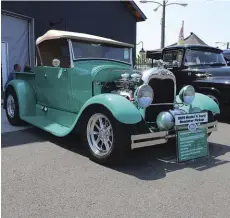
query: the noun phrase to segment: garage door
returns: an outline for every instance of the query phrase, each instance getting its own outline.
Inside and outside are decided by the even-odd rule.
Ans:
[[[28,20],[21,19],[16,17],[9,16],[2,13],[1,18],[1,26],[2,36],[1,41],[7,44],[7,50],[4,55],[2,50],[2,56],[8,55],[7,56],[7,58],[8,62],[6,68],[7,66],[7,74],[13,70],[13,67],[15,63],[20,64],[20,65],[23,71],[25,64],[30,64],[29,61],[29,25]]]

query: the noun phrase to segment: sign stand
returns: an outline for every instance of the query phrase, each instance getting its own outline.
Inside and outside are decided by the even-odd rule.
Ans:
[[[177,161],[180,162],[188,161],[202,157],[209,156],[209,152],[207,138],[207,132],[206,128],[201,128],[192,132],[189,130],[182,130],[178,131],[177,136]]]
[[[206,114],[202,113],[202,115],[198,114],[190,115],[188,117],[179,115],[176,119],[177,120],[175,128],[176,132],[176,144],[177,162],[179,163],[192,160],[203,157],[209,156],[209,149],[207,137],[207,128],[200,126],[200,125],[195,119],[199,118],[199,116],[206,118],[207,116]],[[195,117],[192,121],[191,117],[194,116]],[[184,126],[187,124],[187,128]],[[207,123],[206,119],[205,120]]]

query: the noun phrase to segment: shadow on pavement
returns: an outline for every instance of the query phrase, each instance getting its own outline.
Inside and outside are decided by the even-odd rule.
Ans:
[[[35,132],[37,132],[40,130],[33,128],[31,129],[27,129],[10,132],[2,133],[1,136],[1,147],[4,148],[14,146],[22,145],[30,143],[41,142],[45,141],[44,140],[42,136],[41,138],[40,135]]]
[[[182,163],[176,163],[176,146],[169,146],[169,144],[159,146],[140,149],[133,151],[129,158],[125,161],[127,162],[121,166],[115,167],[113,169],[126,174],[131,175],[143,180],[154,180],[161,179],[166,177],[167,173],[179,170],[186,168],[191,168],[196,170],[201,171],[215,167],[224,164],[229,163],[229,161],[221,160],[217,158],[222,155],[230,151],[230,147],[225,145],[220,144],[210,143],[210,153],[209,157],[200,158],[195,160]]]
[[[55,144],[68,150],[84,155],[84,152],[82,148],[81,142],[79,137],[77,136],[70,135],[65,137],[60,137],[60,138],[53,135],[38,128],[34,127],[33,128],[22,130],[11,132],[2,133],[1,136],[2,136],[1,143],[1,147],[4,148],[15,146],[22,146],[25,144],[40,142],[47,142],[47,141]]]
[[[122,164],[115,166],[109,168],[115,170],[128,175],[134,176],[140,179],[145,180],[155,180],[160,179],[166,177],[167,173],[179,170],[186,168],[191,168],[196,170],[201,171],[225,164],[230,162],[218,159],[218,158],[226,153],[230,152],[230,146],[220,144],[210,143],[210,156],[183,163],[176,163],[176,146],[171,144],[162,145],[137,149],[131,152],[130,153]],[[85,148],[83,147],[79,137],[71,135],[66,137],[60,138],[54,136],[37,128],[30,129],[14,132],[2,134],[2,148],[13,146],[21,145],[29,143],[39,142],[43,142],[48,141],[70,151],[87,157],[87,153]]]

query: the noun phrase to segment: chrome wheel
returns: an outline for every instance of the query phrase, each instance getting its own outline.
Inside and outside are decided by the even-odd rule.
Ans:
[[[10,118],[13,118],[15,115],[15,102],[13,97],[10,93],[7,98],[7,112]]]
[[[87,127],[87,137],[88,143],[91,149],[94,154],[101,157],[105,156],[109,154],[112,148],[113,142],[113,131],[112,126],[109,120],[105,115],[99,113],[92,115],[88,122]]]

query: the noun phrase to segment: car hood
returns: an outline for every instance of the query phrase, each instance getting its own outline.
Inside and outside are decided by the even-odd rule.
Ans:
[[[121,75],[125,73],[132,74],[135,72],[132,69],[131,65],[121,62],[117,61],[103,60],[86,60],[82,61],[78,61],[73,64],[75,64],[75,68],[77,71],[82,73],[83,75],[90,74],[93,81],[108,82],[110,82],[121,78]]]

